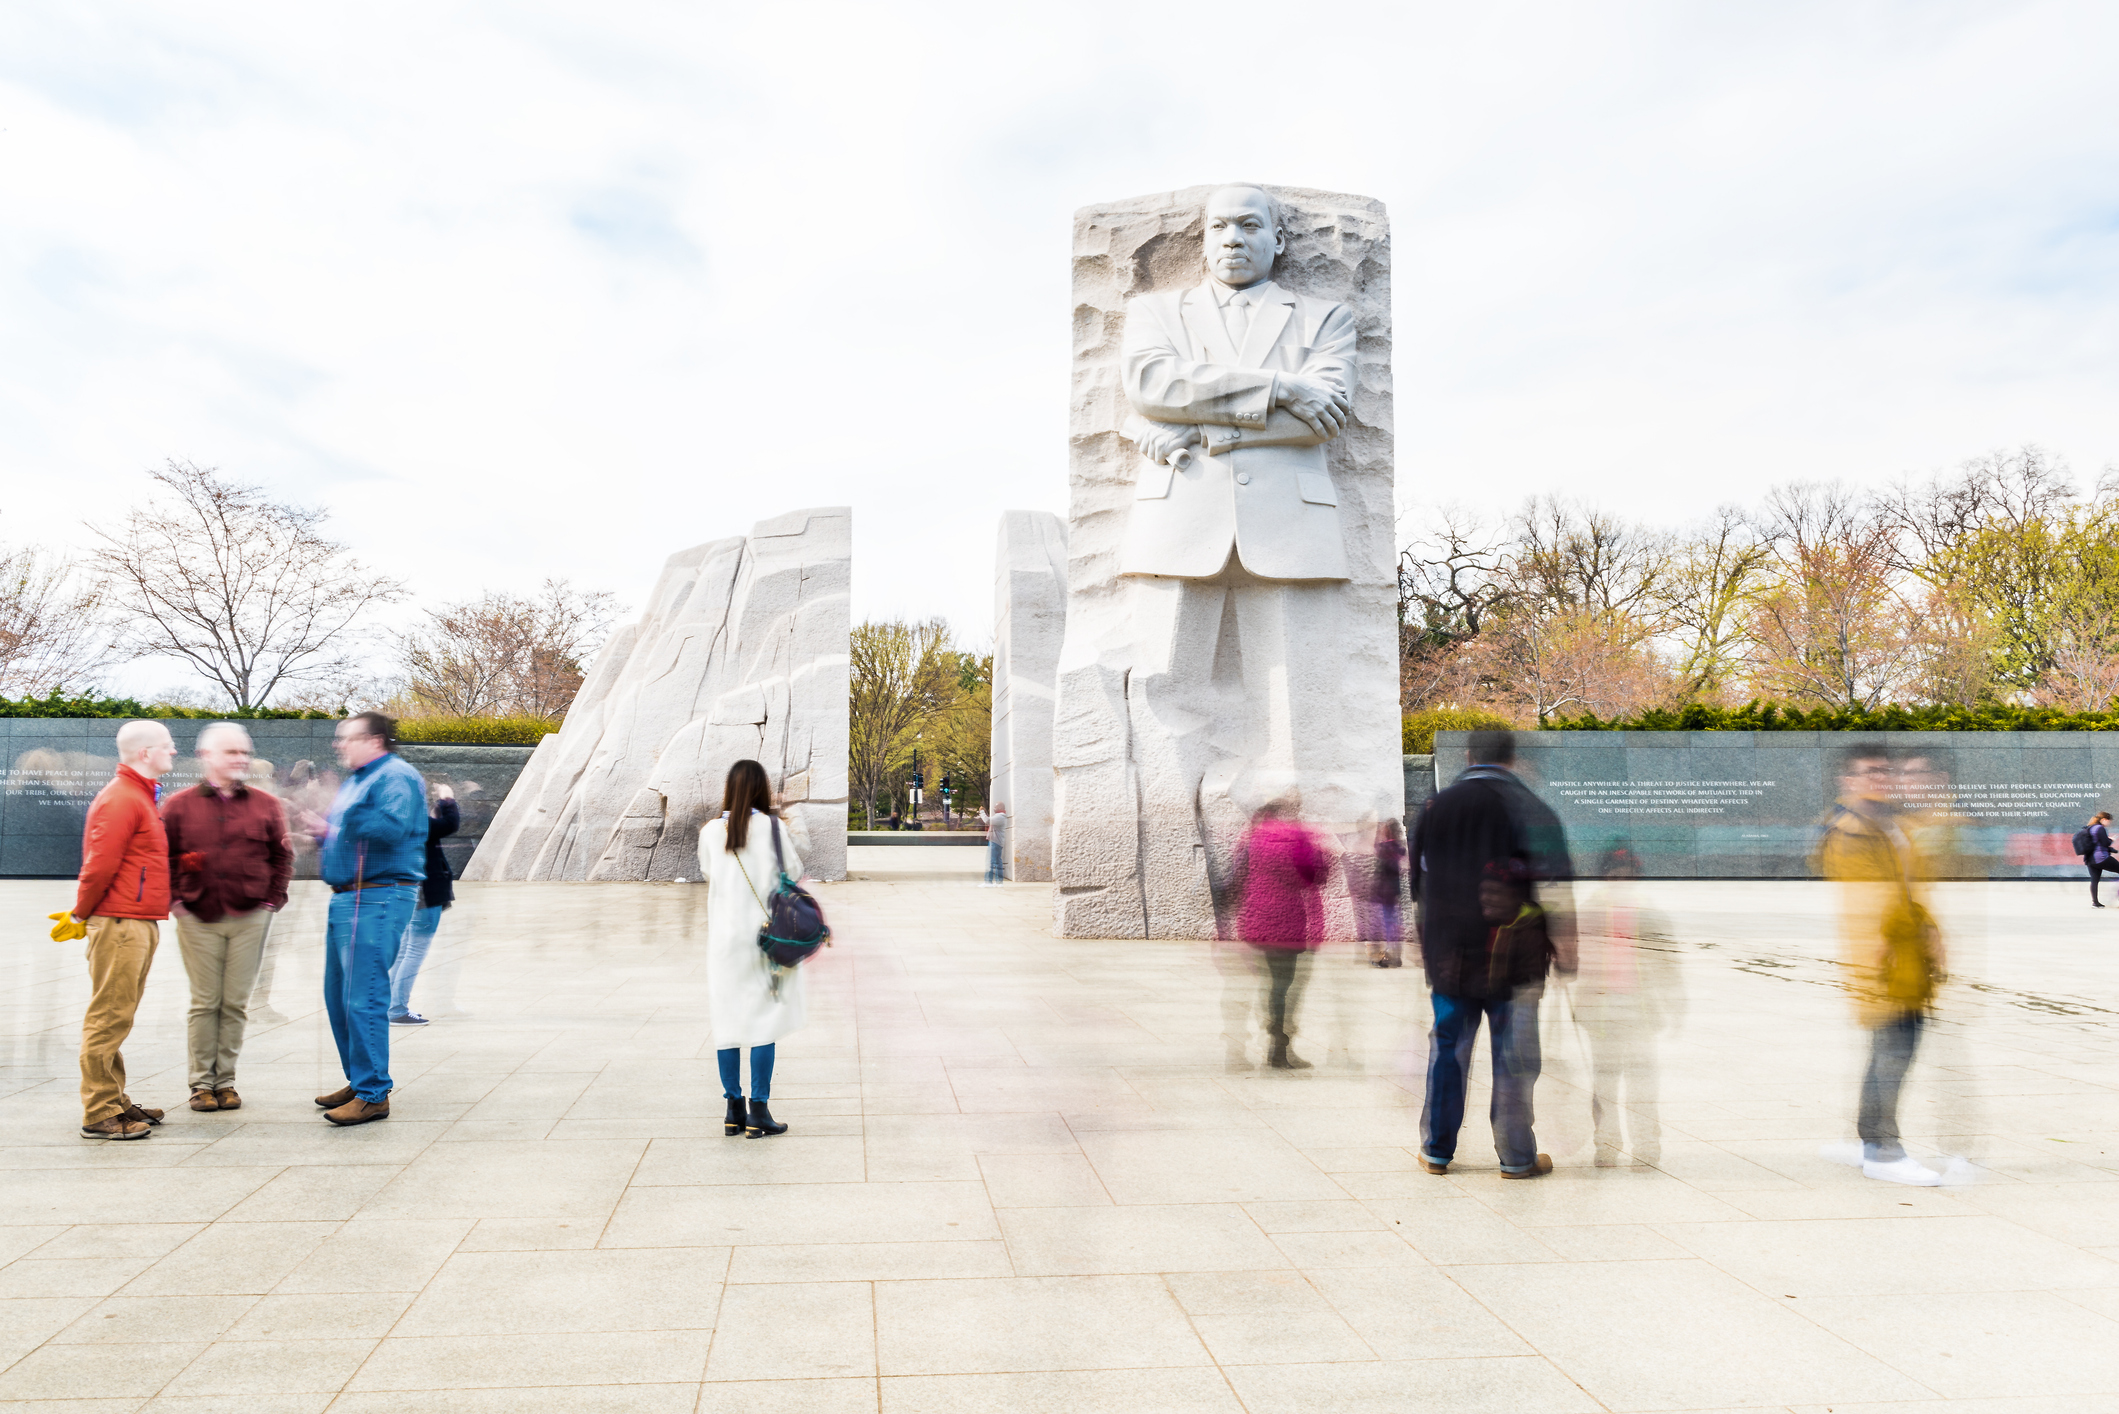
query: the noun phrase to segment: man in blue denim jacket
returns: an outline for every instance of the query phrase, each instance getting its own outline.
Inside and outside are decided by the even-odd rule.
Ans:
[[[370,711],[345,720],[335,730],[334,751],[349,774],[337,794],[321,839],[321,874],[333,890],[329,906],[324,986],[326,1008],[348,1085],[315,1101],[334,1125],[355,1125],[386,1118],[390,1113],[389,1036],[390,971],[425,874],[425,845],[428,832],[425,783],[419,773],[395,753],[395,720]]]

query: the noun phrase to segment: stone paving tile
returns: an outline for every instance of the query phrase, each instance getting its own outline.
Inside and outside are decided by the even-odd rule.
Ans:
[[[2075,899],[2043,885],[1945,888],[1938,912],[1979,922],[1984,941],[1954,954],[1961,975],[1916,1063],[1904,1110],[1909,1146],[1928,1161],[1967,1155],[1969,1183],[1931,1190],[1881,1185],[1818,1155],[1848,1133],[1862,1043],[1832,982],[1830,897],[1811,885],[1653,885],[1677,941],[1685,1020],[1659,1039],[1660,1102],[1626,1116],[1639,1155],[1594,1167],[1581,1047],[1549,1013],[1538,1132],[1559,1170],[1530,1184],[1501,1180],[1485,1125],[1485,1057],[1476,1062],[1458,1160],[1443,1178],[1417,1167],[1426,1003],[1417,967],[1379,972],[1330,947],[1317,957],[1297,1048],[1315,1070],[1226,1069],[1219,974],[1204,944],[1053,940],[1047,886],[970,890],[940,861],[821,890],[839,945],[811,965],[812,1027],[782,1045],[775,1110],[794,1127],[781,1141],[724,1140],[700,959],[669,909],[697,901],[663,885],[464,885],[436,950],[455,1002],[426,1030],[393,1034],[398,1114],[350,1132],[322,1125],[309,1098],[339,1084],[315,995],[321,958],[298,895],[273,1003],[295,1019],[252,1033],[240,1115],[178,1112],[145,1144],[79,1141],[72,1056],[86,980],[32,929],[34,885],[0,882],[1,964],[32,980],[15,1015],[37,1040],[0,1069],[0,1408],[265,1414],[559,1408],[591,1414],[987,1414],[996,1411],[1670,1410],[1880,1414],[2119,1414],[2119,951]],[[160,959],[127,1052],[143,1103],[181,1104],[183,984],[173,950]]]

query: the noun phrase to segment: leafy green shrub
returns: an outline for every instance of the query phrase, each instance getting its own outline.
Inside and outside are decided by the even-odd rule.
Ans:
[[[557,720],[537,717],[483,718],[448,717],[405,718],[399,722],[398,734],[400,741],[417,744],[536,745],[544,735],[558,731],[560,724]]]
[[[2119,731],[2119,714],[1993,704],[1970,706],[1947,704],[1920,706],[1889,705],[1873,710],[1819,707],[1811,710],[1754,700],[1736,709],[1695,704],[1679,709],[1654,709],[1607,721],[1592,715],[1548,720],[1547,729],[1583,731],[1633,730],[1650,731]]]
[[[1474,709],[1438,708],[1405,714],[1402,723],[1402,752],[1408,755],[1425,755],[1434,752],[1434,738],[1437,731],[1496,729],[1511,728],[1514,724],[1508,718],[1489,712]]]
[[[331,720],[334,714],[311,710],[256,709],[238,710],[182,707],[164,703],[143,704],[134,699],[64,695],[59,689],[42,698],[0,699],[0,718],[83,718],[116,719],[156,718],[199,720]]]

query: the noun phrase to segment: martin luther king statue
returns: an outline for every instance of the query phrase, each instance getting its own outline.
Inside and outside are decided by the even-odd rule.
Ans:
[[[1088,208],[1076,218],[1076,383],[1067,631],[1055,710],[1055,870],[1060,933],[1073,936],[1213,936],[1226,930],[1233,889],[1231,848],[1249,815],[1270,800],[1292,801],[1304,819],[1348,848],[1403,803],[1398,731],[1390,428],[1388,230],[1380,202],[1325,193],[1235,185]]]

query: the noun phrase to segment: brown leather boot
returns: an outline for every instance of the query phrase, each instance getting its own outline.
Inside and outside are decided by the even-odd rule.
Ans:
[[[202,1089],[193,1092],[188,1105],[192,1110],[202,1112],[214,1112],[221,1108],[216,1094],[213,1090]]]
[[[315,1097],[315,1103],[320,1108],[328,1110],[344,1105],[353,1099],[355,1092],[350,1084],[338,1090],[326,1095]]]
[[[81,1136],[93,1139],[120,1140],[146,1139],[152,1135],[152,1128],[147,1122],[130,1120],[120,1114],[81,1128]]]
[[[326,1111],[324,1116],[329,1122],[342,1127],[362,1124],[388,1118],[391,1108],[387,1097],[379,1103],[372,1103],[356,1096],[342,1105]]]
[[[238,1093],[231,1088],[224,1088],[215,1090],[214,1096],[218,1103],[219,1109],[226,1111],[239,1110],[242,1106],[242,1101]]]
[[[120,1112],[121,1116],[131,1121],[156,1126],[160,1125],[166,1112],[161,1109],[153,1109],[141,1107],[126,1098],[122,1100],[124,1107]]]

